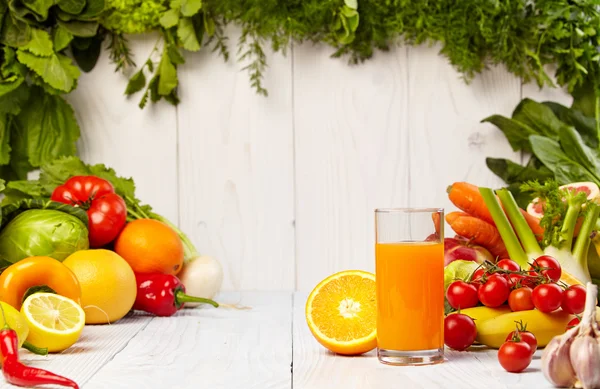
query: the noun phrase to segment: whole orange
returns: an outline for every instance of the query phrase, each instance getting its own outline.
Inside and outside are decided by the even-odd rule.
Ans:
[[[119,255],[125,259],[136,273],[159,273],[176,275],[182,268],[184,256],[184,247],[177,233],[170,227],[166,224],[156,220],[150,219],[138,219],[127,224],[118,237],[115,242],[114,249]]]

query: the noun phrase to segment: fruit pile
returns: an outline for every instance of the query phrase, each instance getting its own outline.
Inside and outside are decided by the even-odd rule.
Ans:
[[[511,259],[502,259],[496,263],[484,262],[465,280],[458,280],[451,283],[446,291],[446,298],[450,306],[458,311],[445,317],[445,327],[444,338],[446,346],[462,352],[476,342],[495,348],[500,348],[498,357],[504,367],[513,372],[525,369],[529,363],[520,363],[520,369],[506,361],[520,359],[515,357],[506,357],[506,355],[518,354],[520,349],[527,348],[518,342],[526,341],[532,350],[528,362],[538,346],[545,346],[553,337],[562,333],[579,322],[579,316],[585,309],[586,289],[580,284],[568,286],[561,282],[561,266],[557,260],[547,255],[543,255],[534,260],[528,269],[523,270]],[[528,326],[536,330],[532,332],[525,330]],[[517,330],[513,332],[514,323],[518,323]]]
[[[6,364],[7,356],[10,352],[1,348],[14,340],[16,352],[20,346],[39,354],[60,352],[72,346],[79,340],[85,325],[111,324],[123,318],[132,311],[139,310],[158,316],[172,316],[187,303],[220,305],[211,299],[221,286],[222,272],[219,263],[210,257],[198,256],[186,236],[155,214],[151,217],[129,199],[130,209],[110,181],[96,176],[74,176],[54,188],[49,201],[38,199],[18,201],[1,208],[0,251],[5,250],[1,257],[8,262],[0,274],[0,324],[6,327],[0,333],[0,353],[3,358],[3,375],[7,381],[17,385],[31,386],[51,383],[77,388],[76,382],[22,365],[15,356],[14,364]],[[3,241],[25,239],[23,245],[4,245]],[[198,297],[185,294],[187,284]],[[128,217],[132,211],[137,217]],[[37,374],[36,381],[30,378]]]

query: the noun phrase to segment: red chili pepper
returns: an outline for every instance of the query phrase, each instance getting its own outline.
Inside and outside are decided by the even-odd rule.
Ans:
[[[2,369],[5,380],[13,385],[29,387],[47,384],[54,384],[79,389],[79,387],[77,383],[69,379],[42,369],[27,366],[22,364],[18,358],[18,337],[16,331],[9,327],[4,315],[4,311],[2,305],[0,305],[5,324],[0,333],[0,353],[2,364]]]
[[[210,304],[217,308],[219,304],[212,300],[198,297],[189,296],[185,294],[185,287],[176,276],[159,273],[136,273],[137,291],[137,296],[133,309],[140,310],[160,316],[171,316],[183,307],[185,302],[194,302]]]

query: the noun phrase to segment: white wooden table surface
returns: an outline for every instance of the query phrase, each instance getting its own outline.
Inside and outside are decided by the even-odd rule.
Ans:
[[[221,389],[307,389],[422,388],[426,389],[445,388],[551,388],[540,371],[540,353],[539,349],[530,367],[523,373],[511,374],[504,371],[497,361],[496,352],[489,350],[462,352],[447,351],[445,363],[433,366],[413,367],[393,367],[380,364],[373,352],[357,357],[343,357],[330,353],[315,341],[305,323],[304,308],[307,294],[287,292],[222,293],[217,299],[221,302],[250,306],[250,310],[235,310],[207,307],[183,310],[171,318],[157,318],[137,313],[112,325],[86,326],[80,340],[71,348],[60,354],[37,356],[21,350],[21,359],[27,363],[74,379],[84,389],[127,388],[196,389],[200,388]],[[0,388],[14,388],[1,380]]]

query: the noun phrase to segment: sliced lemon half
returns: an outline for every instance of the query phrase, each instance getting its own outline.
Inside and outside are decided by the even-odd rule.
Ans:
[[[83,310],[75,301],[63,296],[51,293],[34,293],[25,300],[21,308],[21,312],[24,316],[29,326],[29,334],[27,340],[35,346],[43,348],[48,348],[48,352],[55,352],[62,351],[72,346],[79,338],[85,324],[85,314]]]

